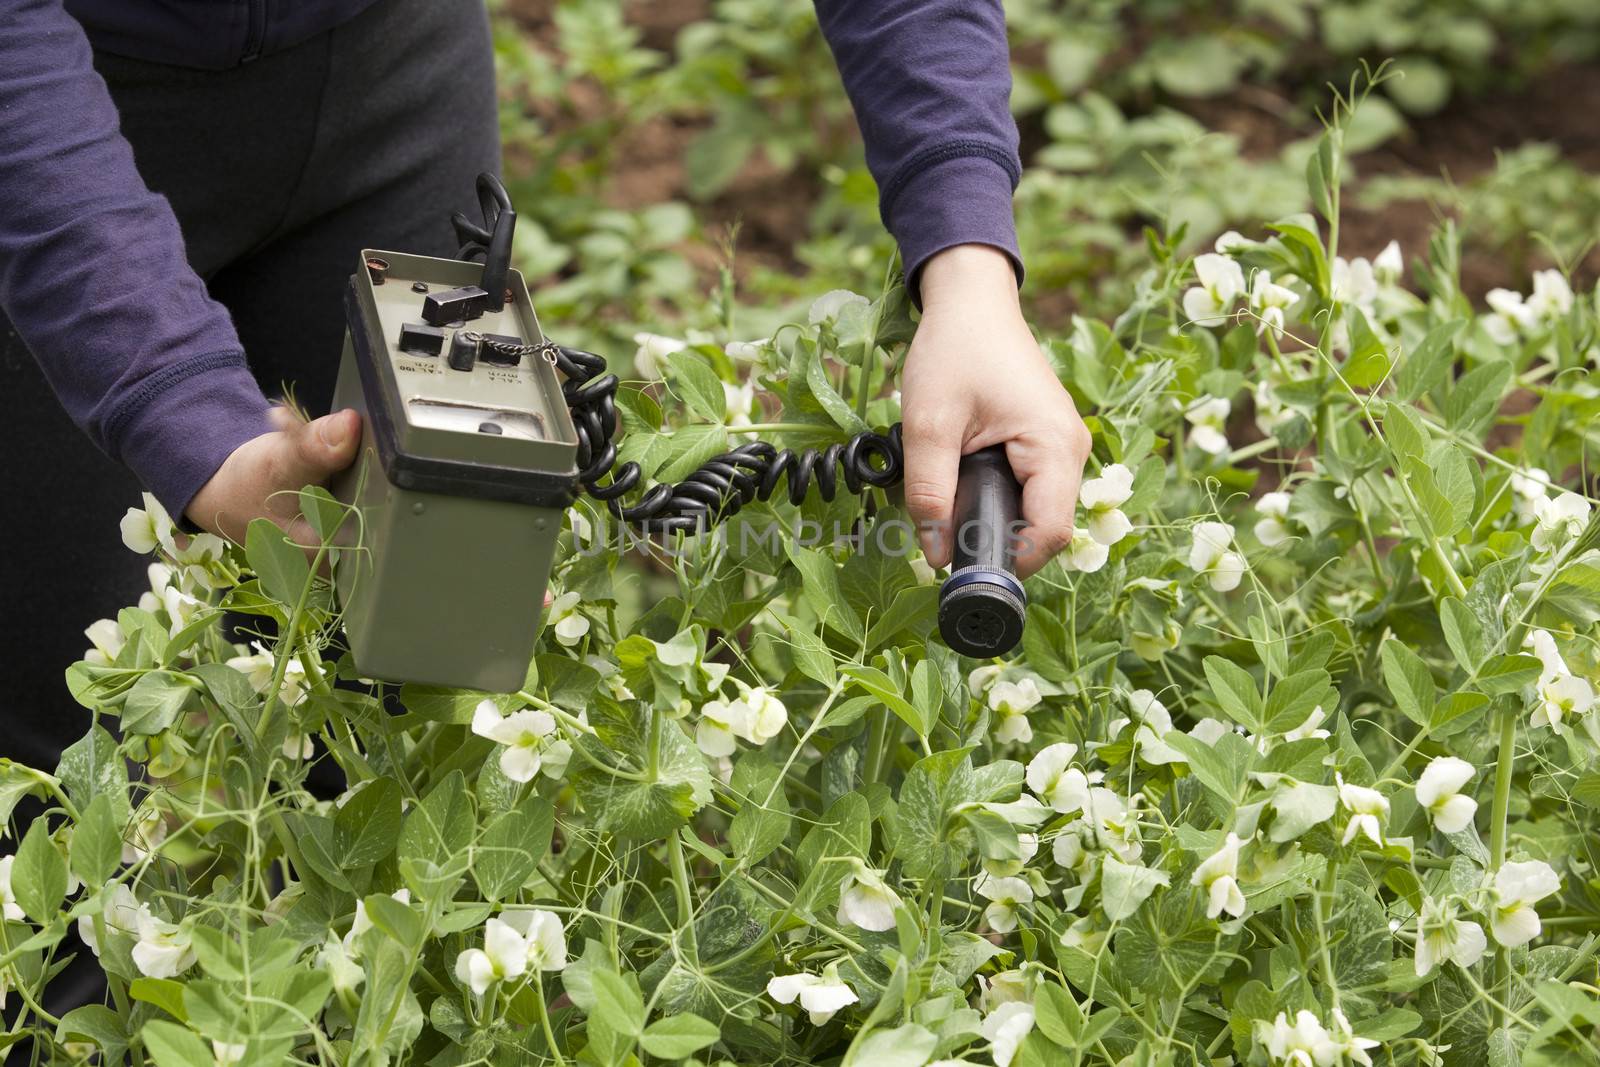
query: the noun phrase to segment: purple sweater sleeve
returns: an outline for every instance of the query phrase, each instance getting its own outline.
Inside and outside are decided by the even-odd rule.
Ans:
[[[835,57],[863,134],[868,165],[879,186],[882,220],[900,244],[906,274],[915,292],[918,271],[932,254],[957,244],[978,243],[998,247],[1011,257],[1020,282],[1022,271],[1010,200],[1020,175],[1017,127],[1008,109],[1011,80],[1002,0],[814,0],[820,24]]]
[[[145,187],[106,87],[92,66],[92,52],[82,29],[57,0],[0,0],[0,237],[0,304],[72,418],[106,453],[128,465],[175,517],[238,444],[270,429],[267,401],[252,377],[229,316],[187,264],[183,236],[167,201]]]

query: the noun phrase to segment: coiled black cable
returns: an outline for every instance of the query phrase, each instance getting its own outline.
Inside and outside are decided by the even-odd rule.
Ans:
[[[588,494],[606,503],[613,516],[653,533],[696,532],[733,515],[754,500],[768,501],[785,480],[789,502],[798,505],[804,500],[814,480],[824,501],[835,499],[841,474],[846,488],[857,495],[867,487],[888,487],[899,483],[905,473],[901,426],[897,424],[884,433],[866,431],[821,450],[810,448],[797,452],[756,440],[715,456],[677,484],[657,483],[631,506],[622,500],[641,480],[640,464],[630,461],[613,471],[618,454],[614,437],[619,423],[614,397],[620,384],[616,374],[605,373],[605,361],[595,354],[549,343],[539,347],[567,379],[562,387],[578,439],[579,482]],[[599,484],[610,473],[610,482]]]
[[[787,480],[788,498],[796,506],[804,500],[814,479],[824,501],[834,500],[840,473],[849,492],[860,493],[865,486],[888,487],[899,483],[905,471],[900,424],[883,433],[866,431],[821,450],[807,448],[797,453],[762,441],[751,442],[715,456],[678,484],[656,484],[631,506],[621,499],[638,486],[643,474],[637,462],[627,462],[613,472],[618,453],[614,437],[619,423],[614,400],[620,379],[605,372],[605,360],[594,354],[549,343],[519,346],[479,336],[477,343],[507,358],[533,354],[549,358],[566,378],[562,389],[578,436],[578,481],[590,495],[605,502],[613,515],[653,533],[694,532],[733,515],[754,500],[770,500],[780,481]],[[479,226],[457,211],[451,221],[461,242],[461,259],[485,258],[483,287],[491,294],[491,307],[502,307],[516,217],[508,192],[495,174],[479,174],[475,188],[485,223]],[[610,482],[599,484],[610,473]]]

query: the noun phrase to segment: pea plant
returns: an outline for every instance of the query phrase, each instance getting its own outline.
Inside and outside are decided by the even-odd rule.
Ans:
[[[262,520],[241,546],[179,533],[153,500],[127,513],[124,541],[151,557],[149,593],[86,631],[93,648],[65,676],[87,728],[54,769],[0,764],[2,812],[33,796],[44,812],[13,828],[0,869],[0,980],[14,1014],[3,1039],[39,1063],[232,1064],[954,1064],[1547,1065],[1600,1062],[1596,865],[1600,532],[1586,484],[1600,306],[1554,269],[1475,308],[1458,287],[1458,237],[1447,223],[1426,249],[1340,250],[1341,105],[1306,169],[1313,214],[1291,215],[1190,258],[1155,234],[1132,303],[1111,322],[1080,318],[1045,346],[1088,420],[1095,442],[1072,546],[1031,581],[1024,643],[1003,662],[963,661],[936,640],[936,584],[890,494],[748,505],[710,535],[631,547],[587,504],[571,510],[537,652],[518,692],[498,695],[363,680],[344,651],[326,570],[341,509],[321,489],[302,492],[313,555]],[[753,432],[799,447],[898,418],[892,371],[913,326],[901,287],[870,298],[836,290],[768,338],[639,336],[623,457],[672,479]],[[46,995],[69,953],[92,954],[106,978],[104,1000],[54,1016]]]

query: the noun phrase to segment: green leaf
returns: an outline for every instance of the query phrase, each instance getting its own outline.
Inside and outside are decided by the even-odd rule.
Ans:
[[[1465,324],[1465,319],[1455,318],[1432,328],[1421,343],[1404,359],[1394,377],[1398,401],[1410,404],[1446,380],[1455,358],[1454,340]]]
[[[1542,674],[1542,663],[1535,657],[1523,654],[1498,656],[1492,659],[1478,672],[1477,685],[1484,692],[1490,695],[1515,693],[1534,683]]]
[[[1228,805],[1236,804],[1248,773],[1255,761],[1257,754],[1250,744],[1237,734],[1230,731],[1219,738],[1212,746],[1187,734],[1171,731],[1164,737],[1166,743],[1184,755],[1190,770],[1202,783]]]
[[[787,554],[802,576],[802,594],[824,623],[831,626],[853,642],[860,644],[865,633],[861,620],[847,602],[840,587],[837,567],[831,558],[820,552],[804,548],[792,540],[786,542]]]
[[[1045,1036],[1058,1045],[1069,1049],[1079,1047],[1081,1031],[1086,1021],[1084,1014],[1071,993],[1066,989],[1053,983],[1046,983],[1039,986],[1034,999],[1036,1025]]]
[[[126,764],[112,735],[99,725],[95,725],[85,736],[63,751],[56,772],[68,795],[81,812],[100,794],[108,795],[115,822],[123,826],[132,815],[128,799],[129,784]]]
[[[592,988],[595,999],[594,1014],[607,1025],[619,1033],[635,1038],[641,1037],[644,1029],[645,1008],[637,981],[631,974],[626,977],[612,970],[596,970],[592,976]]]
[[[1108,918],[1114,922],[1126,919],[1133,915],[1157,888],[1170,885],[1170,875],[1160,870],[1124,863],[1108,852],[1103,859],[1101,882],[1101,901]]]
[[[183,1003],[183,983],[175,980],[141,977],[134,980],[129,986],[129,994],[133,999],[154,1005],[181,1021],[187,1021],[187,1013]]]
[[[160,1020],[146,1023],[140,1033],[146,1049],[154,1058],[158,1067],[215,1067],[215,1062],[209,1047],[198,1035],[180,1025]]]
[[[813,632],[798,621],[788,617],[779,615],[779,620],[783,625],[788,639],[786,643],[797,667],[803,674],[831,689],[838,680],[833,655],[823,641]]]
[[[940,1040],[934,1033],[917,1024],[909,1023],[891,1030],[864,1030],[853,1045],[844,1062],[845,1067],[920,1067],[929,1062]]]
[[[386,777],[367,781],[333,815],[334,844],[340,866],[348,870],[370,866],[388,857],[395,849],[402,823],[402,798],[400,786],[392,779]]]
[[[1331,703],[1336,698],[1331,689],[1329,673],[1319,667],[1293,674],[1274,683],[1265,705],[1264,713],[1267,731],[1274,733],[1288,732],[1304,724],[1317,708]]]
[[[1264,729],[1264,703],[1255,681],[1249,673],[1234,663],[1219,656],[1207,656],[1203,663],[1204,670],[1219,706],[1228,716],[1255,733]]]
[[[1446,642],[1459,665],[1470,674],[1476,672],[1488,654],[1482,626],[1477,617],[1465,603],[1455,597],[1447,597],[1440,603],[1440,619]]]
[[[828,376],[822,358],[816,358],[808,362],[805,381],[813,396],[836,425],[848,433],[853,434],[868,429],[855,411],[836,390]]]
[[[752,867],[779,847],[786,838],[792,818],[790,805],[779,775],[780,768],[771,762],[762,751],[756,750],[745,754],[736,765],[730,784],[731,790],[739,800],[740,808],[730,824],[728,836],[735,855],[745,867]]]
[[[692,411],[708,422],[722,422],[725,416],[726,401],[722,382],[702,355],[689,349],[683,349],[669,357],[669,376],[672,385]]]
[[[1334,787],[1295,780],[1279,780],[1271,802],[1274,816],[1269,836],[1273,842],[1282,843],[1295,840],[1314,827],[1323,824],[1333,817],[1337,807],[1337,791]]]
[[[554,829],[554,810],[551,804],[536,793],[531,793],[517,807],[500,815],[491,823],[474,849],[472,869],[475,879],[486,900],[496,901],[511,895],[531,878],[539,863],[549,851]]]
[[[1457,379],[1450,391],[1445,408],[1446,423],[1453,429],[1468,434],[1475,434],[1481,426],[1496,410],[1513,373],[1510,362],[1496,361],[1474,368]]]
[[[16,805],[25,795],[43,795],[48,776],[40,777],[24,766],[7,762],[0,765],[0,835],[3,835]]]
[[[646,1052],[658,1058],[675,1060],[684,1058],[715,1043],[721,1036],[720,1028],[714,1023],[693,1013],[682,1013],[658,1020],[645,1028],[640,1038],[640,1043]]]
[[[110,799],[107,795],[99,795],[82,812],[72,835],[70,849],[70,869],[86,886],[97,887],[103,885],[115,872],[120,862],[122,842],[120,828],[116,823]]]
[[[125,733],[153,735],[164,731],[176,721],[185,703],[196,690],[179,674],[166,671],[150,671],[141,676],[128,692],[122,715],[122,726]]]
[[[310,567],[303,548],[292,543],[282,529],[268,519],[258,517],[248,525],[246,540],[246,558],[265,592],[283,604],[291,607],[297,603],[310,577]]]
[[[898,798],[898,852],[903,860],[906,873],[913,878],[927,878],[937,869],[949,875],[965,857],[954,845],[951,815],[957,806],[981,799],[975,795],[973,771],[968,749],[955,749],[936,753],[919,761],[907,773]]]
[[[461,771],[453,771],[420,803],[414,807],[403,823],[397,847],[397,858],[408,885],[422,899],[431,899],[465,870],[476,823]]]
[[[599,826],[625,838],[651,840],[675,831],[712,798],[712,780],[703,755],[675,721],[660,722],[660,738],[656,778],[649,780],[615,777],[587,765],[572,780],[584,807],[596,816]],[[625,740],[628,754],[644,764],[646,720],[635,714],[617,726],[622,731],[613,738],[620,743]],[[591,721],[600,726],[599,704],[591,708]]]
[[[30,918],[42,925],[55,918],[65,897],[68,879],[67,865],[51,838],[44,818],[36,818],[31,823],[16,853],[11,872],[11,889],[17,903]]]
[[[1381,657],[1385,681],[1400,711],[1419,726],[1426,726],[1430,722],[1435,702],[1435,686],[1427,666],[1416,653],[1398,640],[1392,638],[1383,643]]]
[[[931,718],[925,718],[923,711],[904,698],[890,678],[879,669],[859,664],[849,664],[844,667],[844,673],[858,685],[880,701],[915,731],[919,737],[927,737],[932,730],[933,722]]]
[[[129,1039],[121,1017],[105,1005],[90,1004],[75,1008],[65,1014],[56,1028],[55,1035],[58,1042],[76,1041],[88,1039],[105,1051],[101,1062],[120,1062],[128,1047]]]

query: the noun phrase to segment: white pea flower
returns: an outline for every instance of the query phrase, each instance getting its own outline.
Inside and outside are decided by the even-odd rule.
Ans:
[[[1005,669],[1003,665],[989,664],[974,668],[968,675],[968,688],[971,695],[974,699],[982,699],[987,692],[1001,677]]]
[[[1016,1002],[1021,1003],[1030,1003],[1032,999],[1031,984],[1028,971],[1022,968],[1013,968],[988,977],[980,974],[975,976],[979,986],[979,1010],[987,1015],[1003,1004]]]
[[[243,1061],[248,1048],[247,1043],[233,1043],[212,1039],[211,1044],[216,1067],[230,1067]]]
[[[226,662],[227,666],[245,675],[256,694],[264,694],[270,686],[275,672],[276,664],[275,654],[259,641],[251,643],[256,653],[231,657]],[[297,705],[305,695],[308,679],[308,675],[301,656],[294,656],[285,665],[279,691],[279,701],[288,706]]]
[[[341,940],[330,930],[316,956],[316,964],[328,974],[335,989],[345,993],[354,993],[364,984],[364,969],[350,954]]]
[[[735,732],[743,739],[753,744],[762,745],[778,736],[788,724],[787,707],[769,687],[747,687],[740,681],[741,696],[734,702],[744,708],[743,714],[736,714],[734,720]]]
[[[880,932],[895,928],[895,911],[901,902],[897,893],[886,885],[881,873],[856,860],[852,871],[841,881],[840,898],[837,915],[838,921],[851,924],[868,931]]]
[[[1537,503],[1547,498],[1553,485],[1550,475],[1544,470],[1539,468],[1528,468],[1512,472],[1509,480],[1514,499],[1513,504],[1515,513],[1519,522],[1532,521],[1536,516]]]
[[[1454,962],[1462,968],[1469,968],[1480,960],[1487,948],[1487,939],[1481,926],[1477,922],[1457,918],[1454,904],[1425,897],[1418,919],[1418,932],[1414,956],[1414,969],[1418,978],[1427,975],[1434,967],[1447,962]]]
[[[1133,741],[1139,759],[1149,765],[1163,765],[1186,762],[1183,756],[1164,741],[1165,735],[1173,729],[1170,713],[1150,690],[1140,689],[1131,692],[1127,698],[1133,718],[1139,722]]]
[[[1063,560],[1066,570],[1084,573],[1094,573],[1104,567],[1109,557],[1109,548],[1094,538],[1090,530],[1083,527],[1075,527]]]
[[[737,737],[747,731],[745,721],[750,713],[748,707],[740,701],[711,700],[702,705],[696,729],[696,744],[704,754],[713,758],[730,757],[737,749]]]
[[[1523,643],[1542,664],[1541,681],[1548,681],[1571,673],[1559,651],[1552,635],[1547,630],[1533,629],[1525,637]]]
[[[83,631],[93,646],[84,653],[82,658],[87,662],[99,666],[109,666],[126,646],[126,638],[117,622],[110,619],[99,619]]]
[[[1295,411],[1282,401],[1277,391],[1279,383],[1275,381],[1277,375],[1270,369],[1252,388],[1257,426],[1264,435],[1275,435],[1279,428],[1295,417]]]
[[[755,388],[749,381],[738,385],[722,382],[725,404],[724,421],[727,426],[734,428],[753,425],[752,413],[755,407]]]
[[[1398,283],[1403,272],[1403,255],[1397,240],[1391,240],[1372,262],[1373,273],[1377,282],[1384,286],[1392,286]]]
[[[659,380],[664,376],[663,363],[670,356],[685,349],[688,344],[683,340],[647,332],[634,333],[633,340],[637,347],[634,359],[634,367],[640,378],[649,381]]]
[[[1419,777],[1415,787],[1416,800],[1427,812],[1439,831],[1447,834],[1459,832],[1471,825],[1478,805],[1475,799],[1459,792],[1477,771],[1470,763],[1459,758],[1446,756],[1434,759]]]
[[[1219,254],[1237,254],[1255,247],[1260,243],[1246,238],[1236,231],[1230,230],[1220,235],[1214,243],[1214,251]]]
[[[1389,815],[1389,801],[1378,790],[1348,783],[1336,771],[1336,780],[1340,801],[1350,815],[1342,841],[1343,845],[1349,845],[1360,834],[1365,834],[1376,846],[1383,846],[1382,822]]]
[[[316,755],[311,733],[302,732],[289,732],[280,747],[281,754],[287,759],[294,761],[304,761],[312,758]]]
[[[1327,716],[1322,707],[1318,705],[1312,709],[1305,720],[1298,726],[1286,732],[1282,736],[1285,742],[1292,742],[1309,739],[1325,739],[1330,737],[1330,732],[1319,727]]]
[[[139,971],[147,977],[165,979],[174,977],[192,966],[196,958],[187,929],[156,918],[147,905],[142,905],[137,917],[138,942],[132,948],[132,958]]]
[[[1265,493],[1255,502],[1255,509],[1262,517],[1254,526],[1255,536],[1261,544],[1269,548],[1280,546],[1290,540],[1293,536],[1286,523],[1291,500],[1289,493],[1279,491]]]
[[[825,1025],[840,1010],[859,1001],[857,994],[838,976],[836,964],[830,964],[821,976],[802,973],[772,977],[767,984],[767,993],[777,1004],[792,1004],[798,999],[803,1010],[807,1011],[811,1024],[818,1026]]]
[[[1025,676],[1017,681],[1000,681],[989,688],[987,696],[989,709],[995,713],[997,721],[995,736],[1001,743],[1016,742],[1025,743],[1033,738],[1031,726],[1026,713],[1041,702],[1042,696],[1033,677]]]
[[[1058,742],[1047,746],[1034,756],[1027,765],[1025,775],[1029,789],[1056,812],[1067,814],[1081,810],[1087,802],[1091,781],[1083,771],[1069,765],[1077,751],[1076,744]]]
[[[367,913],[363,899],[358,899],[351,929],[343,938],[343,946],[347,954],[355,959],[361,956],[359,938],[374,926]],[[409,906],[410,902],[409,889],[403,888],[391,894],[391,899]]]
[[[1526,306],[1535,320],[1547,323],[1552,323],[1570,311],[1574,302],[1574,296],[1567,278],[1559,270],[1548,269],[1535,272],[1532,279],[1533,287]]]
[[[1258,318],[1257,333],[1261,334],[1270,329],[1275,336],[1281,335],[1285,326],[1286,311],[1298,301],[1298,294],[1291,288],[1273,282],[1271,274],[1264,270],[1258,270],[1253,277],[1250,293],[1250,308]]]
[[[543,909],[510,909],[501,914],[500,919],[524,939],[527,967],[534,972],[559,972],[567,966],[567,945],[563,923],[557,914]]]
[[[109,890],[101,905],[100,917],[108,934],[136,938],[138,934],[138,918],[144,906],[125,883],[107,883]],[[77,921],[78,934],[96,957],[100,956],[99,928],[95,921],[95,914],[80,915]],[[20,912],[14,916],[9,911],[14,905],[6,901],[4,919],[22,919]],[[9,869],[10,857],[0,861]]]
[[[1198,399],[1185,410],[1185,418],[1191,425],[1189,440],[1198,448],[1211,455],[1222,455],[1230,450],[1226,434],[1226,422],[1231,412],[1231,402],[1225,398],[1206,396]]]
[[[166,588],[173,583],[174,575],[172,569],[162,562],[157,561],[147,565],[147,575],[150,589],[140,595],[137,605],[140,609],[152,614],[163,610],[163,598]]]
[[[1540,919],[1533,905],[1560,890],[1560,878],[1546,862],[1535,860],[1523,862],[1507,862],[1497,872],[1492,883],[1494,904],[1490,919],[1490,928],[1495,940],[1501,945],[1508,948],[1520,946],[1536,938],[1542,929]]]
[[[15,855],[0,858],[0,916],[9,921],[25,921],[26,915],[18,903],[11,887],[11,876]]]
[[[1226,592],[1233,590],[1240,584],[1246,565],[1243,557],[1231,549],[1235,531],[1226,523],[1207,521],[1196,524],[1193,530],[1193,542],[1189,557],[1189,567],[1198,574],[1205,576],[1215,591]]]
[[[476,995],[482,996],[494,982],[516,979],[526,973],[528,962],[528,948],[526,939],[509,924],[497,918],[490,918],[485,925],[484,947],[465,950],[458,955],[454,973],[462,983],[468,985]]]
[[[738,341],[730,342],[724,345],[724,351],[731,361],[751,363],[761,361],[772,342],[770,337],[749,341]]]
[[[1270,1024],[1261,1019],[1256,1024],[1258,1042],[1264,1046],[1272,1062],[1290,1067],[1324,1067],[1316,1057],[1317,1050],[1329,1042],[1329,1034],[1312,1012],[1301,1008],[1291,1024],[1286,1013],[1280,1012]]]
[[[162,596],[163,605],[169,618],[169,634],[175,636],[208,606],[204,602],[180,590],[176,586],[168,585]]]
[[[1372,1067],[1371,1057],[1367,1054],[1368,1049],[1379,1047],[1380,1042],[1355,1035],[1349,1022],[1342,1010],[1336,1007],[1333,1011],[1333,1024],[1324,1043],[1316,1047],[1315,1060],[1319,1067],[1325,1064],[1338,1064],[1346,1061],[1365,1067]]]
[[[1535,523],[1531,536],[1533,547],[1540,552],[1558,551],[1581,534],[1589,519],[1590,505],[1583,497],[1571,492],[1563,492],[1557,497],[1537,500],[1533,504]]]
[[[1087,529],[1091,537],[1101,545],[1110,546],[1116,544],[1132,530],[1132,523],[1120,509],[1132,497],[1134,473],[1123,464],[1115,463],[1102,468],[1100,476],[1083,482],[1080,488],[1079,503],[1088,512]]]
[[[1330,271],[1331,294],[1335,302],[1369,309],[1375,303],[1378,293],[1377,279],[1371,262],[1359,257],[1348,261],[1341,257],[1336,257]]]
[[[1020,1045],[1034,1027],[1035,1013],[1033,1006],[1025,1002],[1012,1001],[1000,1005],[984,1019],[980,1027],[981,1035],[991,1043],[991,1054],[996,1067],[1009,1067]]]
[[[552,736],[556,729],[556,721],[549,712],[539,709],[525,709],[503,716],[493,700],[485,699],[476,706],[471,723],[471,732],[505,747],[500,755],[499,766],[509,779],[521,783],[531,781],[541,770],[547,753],[557,755]],[[560,768],[546,772],[556,776],[563,771],[570,751],[559,752]]]
[[[1247,290],[1241,266],[1229,256],[1213,253],[1206,253],[1195,257],[1194,264],[1198,285],[1187,290],[1181,299],[1184,312],[1194,325],[1204,327],[1216,327],[1224,324],[1235,300]]]
[[[580,595],[577,591],[568,591],[554,598],[549,606],[546,624],[554,629],[557,639],[563,646],[570,647],[575,646],[590,630],[590,621],[578,611]]]
[[[1216,920],[1224,911],[1237,919],[1245,913],[1246,901],[1237,880],[1239,854],[1242,843],[1236,834],[1228,832],[1222,847],[1198,866],[1192,876],[1191,885],[1204,888],[1208,894],[1207,917]]]
[[[142,493],[143,509],[129,508],[119,523],[123,542],[127,548],[138,554],[148,554],[160,547],[170,555],[176,555],[173,522],[163,506],[149,493]]]
[[[825,293],[814,301],[809,310],[808,320],[811,325],[834,325],[846,308],[852,305],[867,307],[871,305],[866,297],[848,290],[838,289]]]
[[[1531,727],[1560,728],[1568,718],[1581,717],[1589,712],[1595,704],[1595,693],[1589,680],[1570,674],[1547,675],[1538,683],[1536,705],[1531,717]]]
[[[984,873],[975,880],[972,890],[992,902],[984,910],[985,919],[991,929],[1002,934],[1014,931],[1019,923],[1018,910],[1021,906],[1032,903],[1034,896],[1031,886],[1025,879],[1018,877],[997,878]]]

